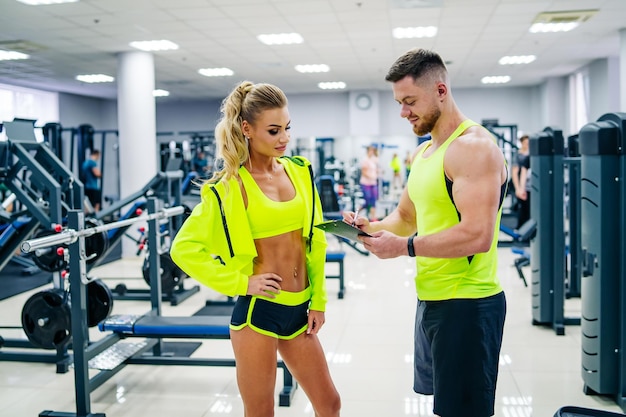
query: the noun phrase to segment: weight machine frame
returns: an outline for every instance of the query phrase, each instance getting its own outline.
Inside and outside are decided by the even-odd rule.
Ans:
[[[45,410],[40,413],[39,417],[105,417],[105,413],[92,413],[90,394],[129,364],[212,366],[235,366],[235,359],[218,359],[162,356],[164,341],[159,337],[147,337],[145,345],[111,370],[101,370],[90,378],[88,362],[99,354],[112,347],[118,342],[132,336],[114,332],[95,342],[90,342],[87,323],[86,286],[88,282],[85,254],[85,237],[103,231],[144,220],[148,220],[148,245],[154,256],[149,256],[150,268],[150,293],[151,309],[148,314],[157,317],[161,316],[161,283],[159,274],[160,266],[159,248],[160,244],[159,220],[180,215],[185,211],[182,206],[159,210],[157,198],[151,197],[148,201],[148,215],[85,229],[83,212],[78,210],[69,211],[69,229],[56,235],[31,240],[22,243],[22,250],[27,252],[56,244],[69,243],[70,265],[69,279],[70,283],[72,340],[74,359],[75,391],[76,412],[61,412]],[[297,384],[283,361],[278,361],[277,366],[284,370],[284,387],[279,398],[279,406],[289,406]],[[193,339],[198,337],[193,335],[185,335],[184,339]],[[152,355],[148,356],[142,355],[152,348]]]

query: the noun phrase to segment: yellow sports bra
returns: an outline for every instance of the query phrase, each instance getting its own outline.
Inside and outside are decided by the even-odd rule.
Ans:
[[[253,240],[275,236],[302,228],[302,214],[305,209],[303,198],[297,192],[294,198],[288,201],[281,202],[270,199],[265,195],[246,168],[242,166],[239,170],[239,174],[246,191],[248,200],[246,211]]]

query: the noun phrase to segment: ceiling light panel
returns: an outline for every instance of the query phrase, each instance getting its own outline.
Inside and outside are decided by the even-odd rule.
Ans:
[[[8,51],[0,50],[0,61],[13,60],[18,60],[27,59],[30,57],[29,55],[14,51]]]
[[[83,75],[79,75],[75,77],[79,81],[87,83],[103,83],[112,82],[116,79],[115,78],[107,75],[101,74],[87,74]]]
[[[579,24],[578,22],[570,22],[566,23],[535,23],[529,28],[529,32],[534,33],[544,33],[563,32],[567,32],[572,30],[576,28]]]
[[[499,59],[499,65],[513,65],[528,64],[536,60],[536,55],[521,55],[519,56],[505,56]]]
[[[425,27],[398,27],[393,29],[392,33],[394,38],[399,39],[426,38],[430,38],[436,36],[438,28],[435,26],[427,26]]]
[[[160,89],[156,89],[154,90],[153,91],[153,96],[156,97],[166,97],[170,95],[170,92],[166,90]]]
[[[162,51],[172,50],[176,50],[180,47],[178,45],[168,40],[152,40],[150,41],[135,41],[130,43],[130,46],[134,47],[134,48],[149,52]]]
[[[502,84],[510,82],[511,78],[510,76],[486,76],[481,79],[481,83],[486,84]]]
[[[345,89],[346,87],[346,83],[344,82],[321,82],[317,84],[319,88],[324,90],[328,90]]]
[[[71,3],[80,1],[78,0],[16,0],[19,2],[24,4],[37,6],[38,5],[48,5],[54,4]]]
[[[303,43],[303,38],[300,34],[296,33],[281,33],[277,34],[262,34],[257,36],[257,39],[261,42],[267,45],[280,45],[299,44]]]
[[[198,73],[205,76],[210,77],[230,76],[234,75],[234,73],[231,69],[227,68],[204,68],[198,70]]]
[[[296,65],[295,67],[296,71],[303,73],[322,73],[329,72],[330,69],[328,65],[324,64],[306,64],[302,65]]]

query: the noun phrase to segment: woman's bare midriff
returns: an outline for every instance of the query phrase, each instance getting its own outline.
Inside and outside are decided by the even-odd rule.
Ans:
[[[292,292],[298,292],[307,288],[309,283],[306,271],[305,246],[305,240],[302,234],[302,229],[279,235],[255,240],[255,244],[258,254],[254,261],[254,274],[273,272],[280,276],[283,280],[280,284],[282,290]]]

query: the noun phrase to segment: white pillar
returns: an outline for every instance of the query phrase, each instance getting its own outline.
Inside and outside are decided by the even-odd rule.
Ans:
[[[620,52],[619,56],[620,62],[619,69],[620,77],[619,75],[620,85],[620,112],[626,112],[626,29],[622,29],[619,31],[620,35]]]
[[[118,125],[119,135],[120,197],[123,198],[143,188],[157,173],[156,113],[153,92],[155,85],[154,59],[151,53],[137,51],[120,53],[118,57],[117,83],[118,87]],[[137,249],[136,244],[125,238],[122,242],[122,257],[133,256]]]

